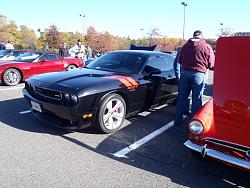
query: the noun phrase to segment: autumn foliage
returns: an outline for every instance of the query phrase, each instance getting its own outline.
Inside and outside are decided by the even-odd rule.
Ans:
[[[157,44],[157,51],[169,51],[174,50],[178,47],[182,46],[186,42],[179,38],[169,38],[166,36],[160,36],[158,27],[152,30],[148,37],[145,37],[136,39],[132,39],[129,37],[125,37],[115,36],[108,32],[97,32],[93,26],[88,27],[87,32],[84,36],[79,32],[60,32],[58,27],[54,25],[49,26],[49,28],[44,30],[45,31],[38,30],[38,37],[35,31],[22,24],[19,28],[14,21],[9,21],[4,15],[0,15],[0,40],[6,42],[9,40],[14,44],[15,48],[22,49],[41,49],[46,44],[54,51],[58,50],[60,46],[63,42],[67,43],[69,47],[73,46],[79,38],[83,41],[84,45],[89,46],[96,52],[101,53],[116,50],[129,49],[130,45],[133,44],[139,46],[146,46],[153,45]]]

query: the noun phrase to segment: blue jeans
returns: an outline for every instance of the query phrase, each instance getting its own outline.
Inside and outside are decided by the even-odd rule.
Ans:
[[[182,70],[180,79],[179,88],[178,98],[177,102],[176,109],[175,123],[180,124],[178,123],[182,123],[183,119],[183,114],[185,113],[185,109],[187,109],[189,104],[188,103],[188,98],[191,91],[192,91],[192,101],[191,116],[194,116],[197,111],[202,107],[202,97],[204,90],[206,82],[206,73],[203,73],[194,71]]]

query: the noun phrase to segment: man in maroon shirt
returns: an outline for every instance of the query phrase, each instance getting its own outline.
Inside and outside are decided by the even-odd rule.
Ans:
[[[188,96],[192,90],[192,100],[191,117],[201,108],[202,104],[202,97],[207,78],[207,72],[209,68],[213,68],[215,56],[214,55],[213,50],[209,44],[208,45],[204,39],[203,40],[203,36],[202,31],[198,30],[194,32],[193,37],[187,41],[182,48],[180,54],[180,58],[179,62],[181,66],[181,74],[180,78],[178,99],[176,107],[175,125],[180,125],[183,120],[184,109],[187,109],[186,105],[188,105]]]

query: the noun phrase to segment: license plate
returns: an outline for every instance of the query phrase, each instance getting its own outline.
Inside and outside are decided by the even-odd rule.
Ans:
[[[31,105],[33,110],[35,110],[39,112],[42,112],[41,107],[41,105],[33,101],[31,101]]]

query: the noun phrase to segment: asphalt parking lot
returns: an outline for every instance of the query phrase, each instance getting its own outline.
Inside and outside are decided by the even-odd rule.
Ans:
[[[99,134],[94,128],[90,128],[76,132],[72,132],[45,125],[34,118],[30,111],[21,91],[24,86],[23,83],[13,87],[0,86],[0,187],[250,187],[250,175],[245,172],[208,159],[200,160],[193,158],[183,144],[187,139],[188,130],[185,124],[178,127],[173,127],[171,123],[174,119],[175,111],[175,105],[162,106],[158,108],[141,113],[126,120],[122,129],[113,134]],[[212,94],[212,90],[213,72],[209,74],[209,83],[205,92],[204,101],[208,100]],[[161,133],[151,140],[146,142],[152,132],[157,133]],[[166,130],[161,132],[155,132],[165,126]],[[122,152],[124,148],[128,148],[125,153]],[[124,153],[123,157],[116,154]]]

